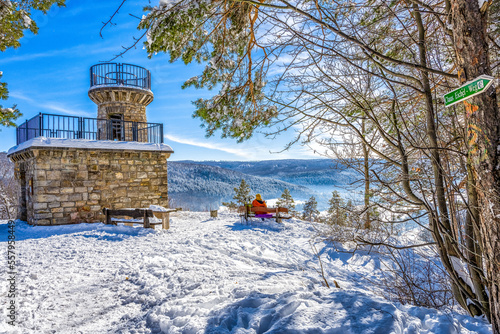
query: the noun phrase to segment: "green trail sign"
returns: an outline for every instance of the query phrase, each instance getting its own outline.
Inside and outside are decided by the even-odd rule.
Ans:
[[[448,107],[465,100],[469,98],[482,93],[486,91],[494,81],[494,77],[482,75],[477,78],[473,80],[468,82],[459,88],[452,91],[444,95],[445,107]]]

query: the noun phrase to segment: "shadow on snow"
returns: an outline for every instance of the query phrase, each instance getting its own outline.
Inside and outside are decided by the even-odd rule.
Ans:
[[[141,227],[133,227],[122,225],[115,226],[113,225],[106,225],[102,223],[84,223],[67,225],[49,226],[34,226],[30,225],[25,222],[17,220],[14,234],[16,242],[17,241],[32,239],[48,238],[61,235],[75,234],[90,238],[96,238],[100,240],[115,241],[120,241],[131,237],[153,233],[153,230],[147,230]],[[7,220],[3,223],[0,223],[0,242],[4,242],[8,240],[8,234],[9,236]]]
[[[272,295],[255,292],[222,310],[208,321],[205,334],[246,332],[250,330],[258,334],[271,333],[347,334],[351,333],[361,334],[365,333],[380,334],[386,334],[401,329],[401,319],[395,314],[399,313],[393,304],[382,301],[377,301],[358,292],[345,292],[337,290],[326,294],[318,292],[290,292],[279,295]]]

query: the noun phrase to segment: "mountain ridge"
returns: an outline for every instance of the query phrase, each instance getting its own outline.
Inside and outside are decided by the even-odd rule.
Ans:
[[[186,160],[169,162],[169,197],[172,201],[171,205],[181,206],[195,210],[203,210],[216,208],[223,202],[231,201],[234,195],[234,188],[239,186],[241,179],[245,179],[252,190],[252,194],[261,193],[265,199],[279,198],[286,187],[296,201],[304,201],[313,196],[317,198],[319,209],[326,209],[332,191],[348,186],[354,178],[354,172],[346,167],[334,161],[326,159],[286,159],[284,160],[243,161],[202,161]]]

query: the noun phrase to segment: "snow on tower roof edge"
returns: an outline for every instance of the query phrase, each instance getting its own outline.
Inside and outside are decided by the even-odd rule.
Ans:
[[[122,141],[96,140],[76,139],[49,138],[45,137],[36,137],[11,148],[7,153],[8,156],[26,149],[31,148],[43,147],[46,148],[68,148],[91,149],[125,150],[152,151],[159,151],[171,153],[175,153],[169,145],[165,144]]]

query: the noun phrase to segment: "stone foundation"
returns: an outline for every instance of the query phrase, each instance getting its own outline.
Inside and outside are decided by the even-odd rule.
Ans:
[[[19,218],[31,224],[42,225],[55,225],[85,222],[103,222],[102,208],[120,209],[125,208],[147,208],[152,204],[168,207],[167,159],[172,151],[154,151],[71,148],[31,147],[8,155],[15,164],[16,175],[21,188]]]

